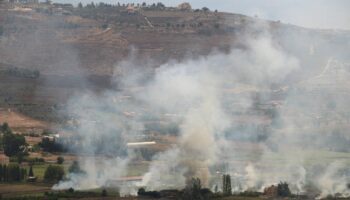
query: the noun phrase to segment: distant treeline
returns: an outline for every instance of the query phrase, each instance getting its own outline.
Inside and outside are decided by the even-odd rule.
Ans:
[[[17,164],[12,163],[7,165],[1,165],[0,163],[0,182],[19,182],[25,180],[27,176],[27,170],[24,168],[22,168]]]
[[[5,65],[0,63],[0,75],[5,75],[24,78],[29,78],[36,79],[40,77],[40,73],[39,70],[35,70],[20,68],[10,65]]]

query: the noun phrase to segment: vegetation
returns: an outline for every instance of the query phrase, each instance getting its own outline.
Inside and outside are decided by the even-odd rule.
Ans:
[[[278,196],[284,197],[288,197],[291,196],[291,192],[289,188],[288,183],[284,182],[280,182],[277,186],[277,192]]]
[[[70,167],[69,166],[69,170],[68,168],[69,173],[73,173],[77,174],[81,173],[85,173],[80,167],[79,163],[77,162],[79,161],[74,161]]]
[[[28,175],[30,177],[34,177],[34,175],[32,166],[31,164]]]
[[[62,145],[58,143],[57,143],[55,138],[51,139],[50,137],[45,137],[41,139],[43,140],[39,143],[39,145],[44,151],[51,152],[60,152],[64,151],[64,149]]]
[[[4,29],[3,26],[0,26],[0,35],[1,37],[4,33]]]
[[[226,174],[227,175],[223,175],[223,194],[226,195],[232,195],[231,179],[230,175]]]
[[[147,191],[143,188],[140,188],[138,191],[138,196],[143,196],[153,198],[160,198],[161,194],[160,196],[160,192],[156,191]]]
[[[187,185],[184,191],[183,195],[183,199],[185,200],[189,200],[198,199],[198,200],[203,199],[203,197],[201,193],[202,185],[201,187],[201,182],[199,178],[192,178],[190,182]]]
[[[19,182],[25,180],[26,176],[27,176],[27,172],[25,168],[22,168],[17,164],[12,163],[8,165],[0,165],[0,182]]]
[[[57,158],[57,164],[63,164],[64,160],[64,158],[60,156],[58,157]]]
[[[15,134],[13,134],[11,129],[10,128],[7,123],[5,123],[1,126],[2,138],[2,148],[4,151],[5,155],[9,157],[13,156],[20,155],[21,152],[26,143],[25,144],[25,140],[24,136]]]
[[[55,192],[46,192],[45,195],[45,199],[67,199],[67,198],[71,199],[90,198],[97,198],[101,197],[101,192],[93,191],[75,191],[71,188],[65,191]],[[105,189],[105,193],[107,197],[107,192]],[[103,191],[102,192],[103,194]]]
[[[44,176],[44,180],[47,182],[57,182],[61,180],[64,176],[64,171],[63,167],[59,166],[57,166],[49,165],[46,170]]]

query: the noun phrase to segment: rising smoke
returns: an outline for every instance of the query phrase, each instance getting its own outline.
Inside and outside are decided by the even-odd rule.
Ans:
[[[214,52],[208,56],[179,62],[170,61],[153,71],[145,70],[132,59],[118,64],[115,69],[116,82],[123,87],[115,90],[110,90],[101,95],[85,92],[72,98],[68,104],[67,111],[75,123],[77,135],[71,146],[71,150],[81,155],[79,161],[86,174],[70,174],[69,179],[54,186],[54,189],[76,188],[81,189],[110,186],[122,187],[122,192],[134,193],[137,186],[143,186],[151,190],[171,188],[182,189],[190,177],[199,177],[206,188],[221,184],[219,178],[221,173],[230,173],[232,177],[234,191],[253,190],[261,191],[264,187],[284,181],[289,183],[293,192],[303,192],[311,185],[321,192],[321,197],[331,194],[340,193],[347,196],[348,173],[343,159],[335,160],[327,158],[327,155],[337,155],[337,151],[348,151],[346,144],[342,147],[338,145],[340,141],[347,141],[346,122],[349,118],[346,103],[349,90],[338,77],[339,70],[347,71],[346,67],[330,62],[327,71],[313,79],[297,80],[295,74],[302,73],[306,63],[310,64],[311,57],[305,59],[294,53],[299,45],[291,46],[286,40],[279,41],[269,32],[269,28],[265,23],[252,26],[241,38],[246,46],[240,49],[233,48],[229,53]],[[168,114],[178,117],[169,120],[178,125],[179,131],[177,142],[169,149],[154,156],[148,171],[139,185],[124,187],[115,180],[127,175],[128,164],[134,159],[135,154],[126,148],[126,142],[135,140],[145,132],[145,120],[161,120]],[[308,56],[314,56],[314,51]]]

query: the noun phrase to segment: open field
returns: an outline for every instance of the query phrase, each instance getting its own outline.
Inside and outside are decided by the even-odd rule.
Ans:
[[[21,184],[0,184],[0,194],[1,194],[3,198],[15,197],[24,196],[43,196],[44,192],[47,192],[51,190],[51,186],[50,185],[40,184],[33,184],[23,183]]]

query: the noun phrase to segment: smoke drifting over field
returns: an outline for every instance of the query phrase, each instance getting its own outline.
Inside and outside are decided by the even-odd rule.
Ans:
[[[171,188],[183,188],[188,178],[199,177],[205,187],[213,187],[221,182],[214,178],[220,176],[219,172],[232,174],[233,191],[254,190],[261,190],[265,187],[283,181],[288,182],[294,192],[304,192],[310,185],[320,191],[321,196],[338,193],[348,195],[347,183],[349,178],[344,159],[337,161],[324,159],[324,163],[312,160],[318,156],[322,157],[330,149],[336,151],[348,151],[346,125],[349,118],[345,102],[349,99],[349,88],[338,82],[338,74],[333,71],[346,68],[330,62],[328,67],[333,69],[323,76],[301,82],[288,83],[292,73],[302,73],[302,63],[310,63],[311,58],[304,59],[294,54],[298,45],[288,46],[289,41],[276,41],[263,23],[248,29],[252,32],[243,35],[245,47],[241,49],[233,49],[228,53],[214,52],[209,56],[177,62],[172,60],[150,73],[132,59],[116,65],[115,80],[122,88],[108,91],[101,95],[89,93],[72,98],[67,109],[72,117],[78,121],[78,129],[77,143],[72,150],[83,155],[80,162],[86,174],[70,174],[70,180],[59,183],[54,189],[74,188],[81,189],[108,186],[120,186],[114,180],[127,175],[127,164],[134,159],[134,153],[126,148],[126,141],[134,141],[145,129],[145,121],[149,119],[161,120],[168,113],[178,117],[170,120],[179,126],[178,142],[169,149],[154,156],[148,172],[144,176],[141,185],[151,190]],[[122,188],[122,192],[130,193],[135,191],[135,187]],[[244,118],[252,125],[241,125],[238,121]],[[274,100],[275,96],[283,96],[284,102]],[[345,142],[344,149],[335,149]],[[260,108],[265,105],[271,106],[267,109]],[[311,60],[317,60],[316,56]]]

